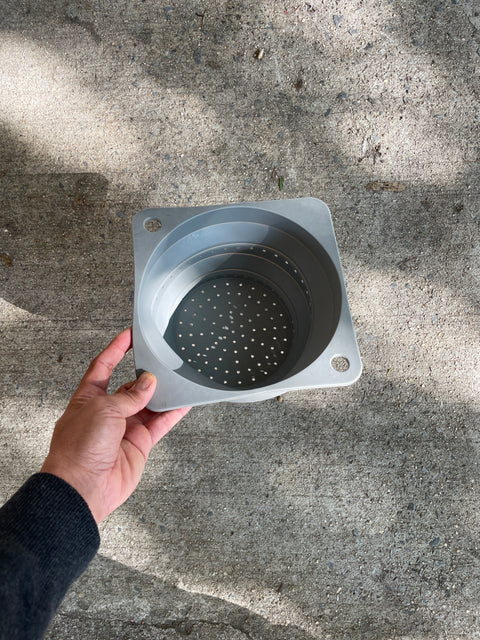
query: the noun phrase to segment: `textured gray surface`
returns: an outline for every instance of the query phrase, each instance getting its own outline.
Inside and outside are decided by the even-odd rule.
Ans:
[[[91,357],[132,318],[133,268],[130,221],[135,212],[147,206],[193,205],[313,195],[331,207],[365,374],[355,386],[339,390],[295,393],[257,405],[218,405],[196,409],[155,449],[138,492],[102,526],[102,547],[96,561],[70,591],[49,632],[49,638],[199,638],[203,639],[406,638],[479,638],[479,339],[479,141],[480,5],[472,0],[312,2],[136,2],[103,0],[82,3],[20,0],[2,4],[0,16],[0,95],[1,327],[2,402],[0,499],[4,500],[43,461],[53,426]],[[116,372],[115,385],[134,376],[131,357]]]

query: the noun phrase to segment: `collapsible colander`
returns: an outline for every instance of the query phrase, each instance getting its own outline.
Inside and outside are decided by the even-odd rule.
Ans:
[[[267,399],[291,390],[352,384],[361,374],[361,363],[347,300],[340,261],[329,209],[322,201],[312,198],[190,208],[159,208],[143,210],[133,218],[135,265],[135,298],[133,340],[137,373],[146,370],[155,374],[158,381],[156,392],[149,405],[153,411],[224,401],[247,402]]]

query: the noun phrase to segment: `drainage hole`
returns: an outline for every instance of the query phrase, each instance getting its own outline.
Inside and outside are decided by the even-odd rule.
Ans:
[[[350,368],[350,364],[349,360],[345,357],[341,356],[335,356],[337,357],[333,357],[330,363],[333,369],[337,371],[338,372],[345,372]]]
[[[160,230],[162,224],[160,220],[153,218],[146,221],[145,220],[144,226],[147,231],[154,233]]]

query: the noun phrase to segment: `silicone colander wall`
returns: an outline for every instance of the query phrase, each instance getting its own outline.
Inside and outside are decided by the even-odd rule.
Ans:
[[[161,367],[176,374],[177,383],[204,388],[203,399],[195,403],[218,401],[222,399],[245,401],[253,391],[270,388],[275,395],[275,387],[308,368],[324,351],[336,332],[341,315],[343,295],[341,277],[327,251],[310,233],[295,222],[278,213],[246,205],[232,205],[199,212],[176,224],[162,210],[143,212],[143,228],[148,219],[158,217],[162,223],[157,242],[146,263],[137,286],[135,318],[146,348]]]

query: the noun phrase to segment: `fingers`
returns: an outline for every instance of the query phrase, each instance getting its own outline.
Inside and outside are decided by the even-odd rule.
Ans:
[[[120,414],[125,418],[132,416],[143,410],[153,396],[156,386],[156,379],[154,375],[148,372],[145,372],[135,381],[122,386],[119,390],[109,397],[110,402],[115,405]]]
[[[168,411],[162,413],[154,414],[150,412],[150,417],[144,423],[150,433],[152,441],[152,446],[155,446],[161,438],[165,436],[186,414],[190,411],[191,407],[187,407]]]
[[[97,395],[99,391],[106,392],[113,369],[118,365],[132,345],[132,329],[128,328],[118,335],[114,339],[105,350],[100,353],[91,363],[80,384],[77,391],[83,395]]]

